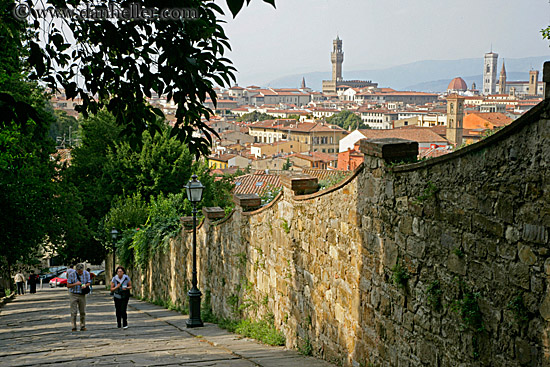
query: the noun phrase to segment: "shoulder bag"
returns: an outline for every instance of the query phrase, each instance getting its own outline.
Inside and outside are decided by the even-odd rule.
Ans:
[[[86,295],[87,293],[88,295],[90,291],[90,287],[89,286],[84,288],[83,289],[81,285],[81,294]],[[76,273],[76,274],[78,281],[82,283],[82,282],[78,273]]]
[[[117,299],[128,299],[130,296],[130,290],[126,289],[118,288],[113,293],[113,297]],[[120,282],[116,279],[115,279],[118,283],[123,284],[125,280],[125,278],[123,278],[122,282]]]

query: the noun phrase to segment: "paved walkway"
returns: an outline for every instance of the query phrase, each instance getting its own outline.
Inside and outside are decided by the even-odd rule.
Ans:
[[[45,288],[32,295],[19,296],[14,300],[0,308],[0,366],[97,366],[197,366],[248,367],[252,366],[281,367],[299,366],[330,367],[329,363],[310,357],[305,357],[294,351],[263,345],[253,340],[229,333],[213,324],[206,324],[204,328],[188,329],[184,325],[188,316],[131,298],[128,310],[130,327],[126,330],[116,328],[113,302],[106,291],[96,292],[88,297],[86,332],[71,332],[67,290],[63,288],[51,289]]]

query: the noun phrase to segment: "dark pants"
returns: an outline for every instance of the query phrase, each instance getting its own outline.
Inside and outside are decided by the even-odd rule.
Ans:
[[[127,320],[127,307],[129,299],[128,298],[122,299],[114,298],[116,312],[117,322],[118,327],[120,327],[121,325],[121,318],[122,320],[122,326],[127,326],[128,325]]]
[[[18,295],[25,294],[25,288],[24,284],[26,283],[22,282],[18,282],[16,283],[17,285],[17,293]]]

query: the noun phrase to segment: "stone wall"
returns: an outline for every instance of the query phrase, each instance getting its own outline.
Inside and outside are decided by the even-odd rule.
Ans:
[[[309,195],[296,195],[287,187],[269,206],[253,212],[244,212],[239,206],[231,216],[218,223],[205,220],[198,231],[199,288],[209,296],[212,309],[218,316],[261,318],[272,312],[277,328],[285,332],[288,347],[311,345],[314,355],[349,366],[550,366],[550,296],[548,284],[550,269],[549,229],[550,225],[550,138],[549,103],[547,99],[511,125],[483,141],[446,156],[414,164],[396,165],[388,162],[399,157],[400,145],[393,142],[367,142],[361,148],[368,154],[363,165],[345,182],[327,191]],[[191,232],[183,230],[181,236],[172,243],[167,253],[156,255],[145,271],[130,269],[136,293],[148,298],[168,300],[175,304],[184,304],[190,283]]]

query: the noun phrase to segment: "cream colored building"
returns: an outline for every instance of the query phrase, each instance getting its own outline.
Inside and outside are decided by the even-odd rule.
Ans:
[[[336,153],[338,149],[339,140],[348,135],[347,131],[335,125],[331,125],[320,122],[299,122],[295,120],[268,120],[249,125],[249,135],[254,136],[257,143],[272,143],[276,141],[285,140],[299,142],[309,146],[308,151],[313,152],[332,153]]]
[[[280,153],[290,153],[307,152],[309,149],[309,145],[302,143],[298,141],[278,141],[270,144],[262,143],[256,143],[251,146],[251,153],[258,158],[264,157],[268,157]]]
[[[393,122],[393,128],[396,128],[406,126],[433,127],[432,126],[446,125],[447,121],[447,117],[446,114],[421,114],[423,115],[418,115],[400,119]]]

